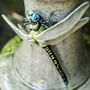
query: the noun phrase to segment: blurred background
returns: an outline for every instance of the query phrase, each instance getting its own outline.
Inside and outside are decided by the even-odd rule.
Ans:
[[[1,16],[1,14],[9,15],[10,19],[15,23],[15,22],[19,22],[19,23],[23,22],[24,10],[24,1],[22,0],[0,0],[0,50],[1,50],[3,46],[7,43],[7,41],[11,39],[15,34],[3,19]]]
[[[22,0],[0,0],[0,51],[4,45],[9,41],[7,40],[10,40],[15,34],[3,19],[2,20],[1,14],[6,14],[7,15],[8,14],[10,18],[14,23],[17,22],[22,23],[23,22],[24,10],[24,1]],[[82,33],[83,31],[82,37],[83,35],[83,38],[86,48],[90,49],[90,20],[83,28]],[[90,8],[89,8],[86,14],[86,16],[89,16],[90,18]]]

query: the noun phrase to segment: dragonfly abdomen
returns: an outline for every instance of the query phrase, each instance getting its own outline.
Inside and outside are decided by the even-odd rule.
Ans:
[[[61,76],[63,80],[65,85],[68,85],[68,82],[67,77],[60,65],[58,60],[57,59],[55,55],[51,49],[52,48],[48,45],[49,46],[43,47],[46,51],[52,60],[57,70]]]

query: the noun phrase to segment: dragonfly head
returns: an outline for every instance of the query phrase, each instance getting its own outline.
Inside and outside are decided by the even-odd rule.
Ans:
[[[24,18],[25,22],[25,23],[29,24],[32,23],[36,23],[41,22],[39,21],[43,18],[42,17],[38,11],[27,11],[27,12],[25,16],[25,20]]]

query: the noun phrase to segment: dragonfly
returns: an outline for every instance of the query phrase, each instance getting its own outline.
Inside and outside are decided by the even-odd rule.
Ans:
[[[65,73],[62,69],[56,57],[49,46],[50,45],[55,45],[59,43],[63,40],[65,39],[73,33],[84,25],[89,21],[89,17],[82,18],[82,17],[89,7],[89,3],[87,2],[85,2],[82,4],[73,11],[62,20],[57,23],[54,25],[48,28],[40,29],[42,30],[38,33],[33,33],[35,31],[31,31],[32,33],[32,34],[28,34],[24,28],[19,24],[18,23],[19,28],[12,22],[3,14],[2,16],[6,22],[7,22],[14,32],[16,32],[17,35],[23,40],[29,40],[31,42],[35,42],[35,43],[37,42],[39,46],[43,47],[46,51],[50,57],[53,61],[55,65],[63,80],[66,86],[67,84],[68,86],[68,82],[67,77]],[[31,23],[30,20],[29,23]],[[36,22],[35,20],[34,22]],[[51,52],[51,56],[50,54]]]

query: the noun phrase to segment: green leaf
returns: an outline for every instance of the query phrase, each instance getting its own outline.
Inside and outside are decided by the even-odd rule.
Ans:
[[[3,57],[8,56],[14,54],[15,50],[21,45],[22,40],[17,36],[14,37],[6,43],[6,44],[2,49],[0,53],[0,57]]]

